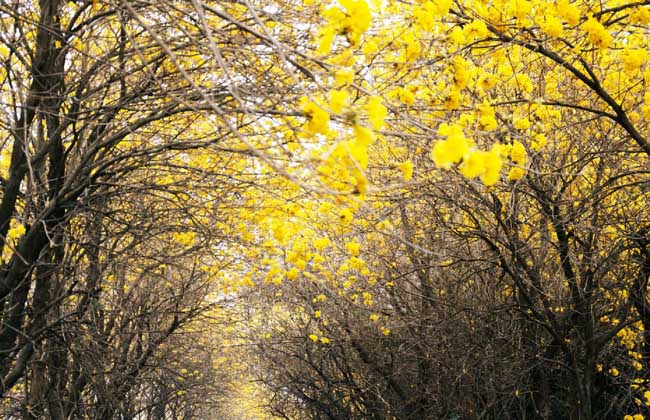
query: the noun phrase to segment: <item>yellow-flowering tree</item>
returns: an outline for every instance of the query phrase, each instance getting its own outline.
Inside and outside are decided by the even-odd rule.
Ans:
[[[294,34],[281,28],[272,36],[272,27],[285,15],[227,2],[155,2],[42,0],[0,3],[0,95],[5,105],[0,113],[1,146],[0,161],[0,380],[3,416],[28,419],[47,418],[207,418],[215,413],[217,391],[226,387],[211,359],[218,341],[207,342],[208,313],[226,304],[216,274],[235,259],[225,248],[235,238],[236,208],[248,186],[264,180],[250,156],[265,153],[262,159],[273,167],[274,153],[284,153],[285,140],[270,118],[287,114],[277,104],[293,92],[295,76],[309,71],[274,43],[290,41]]]
[[[314,49],[324,70],[314,69],[325,87],[300,103],[305,116],[302,136],[321,141],[307,166],[322,184],[341,195],[336,198],[302,202],[307,213],[296,217],[279,214],[264,223],[283,226],[279,252],[271,252],[259,279],[280,286],[281,305],[299,313],[280,323],[280,336],[302,330],[302,338],[285,354],[286,342],[279,339],[276,353],[292,355],[295,365],[271,358],[278,377],[295,384],[293,399],[322,416],[407,418],[440,409],[433,417],[602,418],[641,416],[647,404],[646,393],[647,235],[646,198],[648,110],[645,88],[650,74],[646,62],[648,9],[646,4],[554,1],[477,2],[352,2],[311,2],[322,23],[314,32]],[[340,251],[357,234],[356,243],[369,244],[369,253],[389,262],[375,265],[358,256],[317,258],[322,230],[339,243]],[[358,309],[384,302],[395,326],[378,325],[376,337],[392,344],[355,347],[355,340],[369,335]],[[467,308],[466,317],[452,319],[457,345],[440,355],[432,323],[449,319],[454,307]],[[484,356],[462,352],[462,342],[475,342],[475,349],[507,348],[484,363],[452,363]],[[445,365],[454,366],[444,378],[459,386],[449,407],[440,402],[452,385],[432,386]],[[336,301],[330,320],[319,306],[312,314],[307,306],[321,295]],[[422,392],[421,406],[413,405],[413,388]],[[400,350],[411,344],[409,357],[389,350],[391,345]],[[377,240],[377,236],[399,237],[402,244]],[[316,359],[304,348],[325,347]],[[387,369],[379,355],[396,355]],[[522,372],[495,373],[509,364]],[[370,292],[364,279],[383,283]],[[489,333],[495,338],[471,341],[474,335]],[[308,283],[283,289],[284,280]],[[382,318],[380,311],[368,313],[370,323]],[[487,375],[500,383],[470,380]],[[301,368],[315,376],[303,383]],[[399,400],[400,385],[410,393]],[[283,380],[272,384],[283,392]],[[378,412],[372,398],[383,402]]]

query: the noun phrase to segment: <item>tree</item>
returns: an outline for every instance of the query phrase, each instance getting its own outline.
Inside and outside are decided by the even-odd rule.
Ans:
[[[234,225],[231,209],[239,205],[240,196],[259,175],[249,169],[261,141],[254,135],[264,115],[282,115],[275,104],[293,88],[284,83],[300,63],[279,53],[280,41],[258,29],[282,17],[236,3],[85,1],[42,0],[37,2],[1,2],[0,7],[3,28],[0,51],[2,58],[3,135],[0,210],[0,238],[3,250],[0,271],[0,392],[5,400],[3,411],[8,417],[65,419],[70,418],[175,418],[204,417],[208,411],[203,394],[221,389],[212,368],[194,374],[201,361],[210,360],[212,347],[204,342],[205,328],[195,327],[207,311],[224,304],[225,298],[215,298],[215,274],[233,259],[224,249]],[[264,139],[269,155],[277,142]]]
[[[289,313],[305,308],[321,293],[333,301],[334,310],[294,316],[303,322],[281,328],[277,347],[265,346],[277,395],[294,408],[304,405],[325,418],[372,417],[373,403],[360,396],[369,391],[399,418],[426,412],[431,416],[542,418],[637,418],[647,405],[645,341],[647,294],[645,208],[648,110],[643,90],[648,80],[644,50],[648,12],[645,4],[609,4],[586,2],[428,2],[384,4],[371,13],[367,2],[348,1],[323,9],[316,49],[322,55],[330,89],[320,97],[329,115],[320,115],[311,101],[304,106],[309,121],[304,129],[328,137],[315,171],[330,188],[350,194],[334,202],[349,206],[336,220],[305,199],[306,216],[290,219],[289,235],[283,237],[284,252],[270,253],[278,262],[263,269],[272,280],[293,279],[307,284],[281,290]],[[362,246],[361,261],[327,250],[328,269],[317,261],[317,230],[327,231],[342,248],[354,238]],[[363,300],[389,314],[384,345],[376,345],[363,320]],[[422,395],[395,398],[401,382]],[[381,130],[386,110],[377,105],[388,107],[388,129]],[[368,291],[366,279],[384,280]],[[311,347],[323,346],[314,360]],[[402,239],[393,243],[380,239],[384,236]],[[501,372],[508,365],[522,372]],[[294,334],[290,351],[284,341]],[[495,350],[478,356],[476,349]]]

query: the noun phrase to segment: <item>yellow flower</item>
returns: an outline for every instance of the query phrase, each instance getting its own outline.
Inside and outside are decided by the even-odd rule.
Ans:
[[[493,107],[485,100],[481,105],[478,106],[479,116],[479,122],[484,130],[493,130],[497,128],[498,124],[495,117],[495,111]]]
[[[556,17],[552,15],[545,15],[538,23],[542,31],[548,35],[554,38],[558,37],[562,34],[563,28],[562,22]]]
[[[353,52],[349,49],[344,50],[344,51],[329,59],[329,63],[337,66],[344,67],[348,67],[352,66],[355,62],[355,58]]]
[[[360,271],[365,267],[365,263],[362,259],[355,257],[351,257],[349,260],[349,264],[350,268],[355,270]]]
[[[365,106],[365,110],[368,116],[368,120],[372,126],[374,130],[379,130],[383,128],[385,123],[385,119],[387,114],[387,108],[383,104],[383,99],[378,96],[374,96],[369,98],[367,103]]]
[[[612,41],[612,37],[608,30],[599,22],[591,16],[587,20],[583,25],[583,29],[587,32],[590,42],[600,49],[606,49],[611,45]]]
[[[351,256],[358,256],[360,251],[360,248],[361,244],[357,242],[349,242],[345,244],[345,247],[348,252]]]
[[[320,237],[315,240],[313,245],[316,250],[320,251],[324,249],[329,246],[331,242],[329,238],[325,237]]]
[[[545,135],[542,133],[538,133],[540,134],[535,135],[531,143],[531,147],[533,151],[537,152],[543,148],[547,143],[547,139]]]
[[[474,151],[465,156],[459,169],[462,174],[466,177],[471,179],[477,177],[481,175],[485,172],[485,160],[487,153],[483,151]]]
[[[514,120],[513,124],[516,129],[520,130],[524,130],[528,129],[531,125],[530,119],[526,118],[518,118]]]
[[[7,238],[14,240],[18,239],[20,237],[25,234],[26,230],[25,226],[19,223],[14,224],[14,220],[12,218],[11,222],[11,226],[7,234]],[[194,233],[192,232],[187,232],[188,235],[192,234],[192,239],[193,237]]]
[[[298,268],[294,267],[288,271],[286,275],[287,279],[292,281],[298,279],[300,273]]]
[[[515,181],[520,179],[524,176],[526,172],[523,168],[519,167],[512,167],[509,172],[508,175],[508,180],[513,181]]]
[[[507,12],[512,16],[520,20],[526,18],[530,13],[532,8],[532,4],[526,0],[513,0],[509,2],[510,6]]]
[[[447,110],[452,110],[456,109],[460,106],[461,96],[460,92],[457,88],[453,87],[449,92],[447,97],[446,97],[444,101],[444,105]]]
[[[469,71],[468,71],[471,67],[470,63],[466,60],[459,56],[455,56],[452,60],[452,64],[454,71],[454,84],[457,89],[462,89],[466,87],[471,75]]]
[[[434,16],[431,9],[434,3],[429,1],[420,6],[415,6],[413,10],[413,17],[416,25],[420,30],[425,31],[432,31],[434,24]]]
[[[334,75],[335,83],[336,81],[337,86],[348,86],[354,82],[355,74],[353,69],[345,68],[347,69],[341,69],[336,71]]]
[[[363,54],[366,56],[366,61],[370,61],[372,57],[379,49],[377,42],[372,39],[365,41],[363,46],[362,49]]]
[[[337,114],[341,113],[347,103],[349,96],[347,92],[343,90],[331,90],[330,93],[330,107],[331,111]]]
[[[439,134],[448,136],[446,140],[436,142],[432,152],[432,157],[436,166],[440,167],[444,169],[449,169],[454,164],[459,162],[469,151],[468,141],[465,137],[460,126],[456,125],[449,126],[446,124],[441,124],[439,130]]]
[[[347,150],[351,158],[357,163],[360,168],[365,169],[368,163],[368,153],[367,155],[368,148],[368,144],[362,142],[358,140],[347,142]]]
[[[466,42],[465,34],[461,27],[457,26],[455,26],[452,30],[449,35],[449,38],[454,44],[459,45],[465,44]]]
[[[462,154],[455,152],[450,145],[446,140],[442,141],[438,141],[434,146],[432,152],[432,157],[435,165],[444,169],[450,169],[453,164],[457,162],[462,158]]]
[[[415,102],[415,98],[416,100],[414,93],[410,90],[402,87],[398,89],[398,99],[403,103],[406,105],[413,105]]]
[[[349,208],[344,208],[339,214],[339,218],[342,224],[346,225],[350,223],[352,221],[353,217],[353,215]]]
[[[329,113],[320,105],[312,101],[305,97],[301,98],[302,106],[302,110],[308,120],[308,121],[305,127],[306,131],[313,134],[326,134],[329,130]]]
[[[335,36],[335,32],[334,28],[328,26],[322,29],[319,33],[318,41],[317,54],[322,55],[326,55],[330,53],[332,45],[334,41]]]
[[[621,55],[621,59],[625,70],[629,72],[636,71],[644,64],[647,59],[647,53],[645,49],[641,48],[634,49],[630,48],[625,48]]]
[[[639,7],[631,16],[631,21],[635,23],[638,23],[644,25],[650,24],[650,11],[648,8],[644,7]]]
[[[573,26],[579,23],[580,17],[580,10],[575,6],[569,4],[568,0],[559,0],[557,6],[557,14],[565,20],[569,25]]]
[[[361,145],[367,146],[373,143],[375,139],[374,133],[368,128],[358,124],[355,124],[353,128],[354,133],[356,141]]]
[[[469,24],[465,26],[463,30],[465,37],[470,40],[479,39],[485,38],[489,33],[488,29],[483,21],[476,19]]]
[[[371,14],[367,2],[364,0],[340,0],[341,5],[343,5],[347,12],[347,18],[343,25],[345,33],[346,32],[348,39],[353,46],[357,46],[359,44],[361,36],[369,28],[371,21]]]
[[[485,91],[492,89],[496,84],[497,83],[497,79],[495,78],[493,74],[486,72],[482,72],[482,73],[479,77],[478,82],[478,86]],[[480,112],[480,107],[479,110]]]
[[[494,144],[490,151],[485,157],[484,163],[485,167],[485,172],[481,176],[481,180],[485,186],[491,186],[495,184],[499,179],[500,172],[502,167],[502,161],[500,151],[500,145]]]
[[[512,161],[516,164],[523,166],[526,162],[527,158],[526,151],[524,147],[520,142],[515,140],[510,153],[510,157]]]
[[[414,31],[410,30],[401,35],[401,40],[405,47],[404,57],[405,61],[410,62],[416,60],[420,56],[421,50],[420,40],[416,38],[416,35]]]
[[[452,3],[451,0],[440,0],[432,1],[426,0],[428,1],[421,1],[422,5],[414,8],[413,17],[418,27],[425,31],[430,31],[433,29],[435,18],[443,16],[448,13]]]
[[[398,165],[398,168],[402,174],[404,181],[408,181],[412,178],[413,172],[413,164],[408,160],[403,162]]]
[[[365,176],[362,172],[358,170],[354,170],[353,173],[354,184],[356,188],[354,193],[364,194],[367,192],[368,182],[367,178]],[[342,218],[342,223],[346,224],[344,221]]]
[[[308,336],[311,341],[313,342],[317,342],[318,340],[318,336],[315,334],[311,334]]]
[[[194,232],[183,232],[179,233],[174,233],[173,235],[175,242],[185,246],[189,246],[193,245],[196,237],[196,233]],[[10,237],[11,235],[11,230],[9,233]],[[24,233],[24,229],[23,227],[23,231]]]

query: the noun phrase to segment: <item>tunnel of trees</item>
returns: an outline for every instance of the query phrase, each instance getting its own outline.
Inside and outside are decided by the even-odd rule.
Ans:
[[[607,0],[304,0],[0,0],[0,419],[416,420],[421,419],[650,419],[650,286],[650,3]]]

